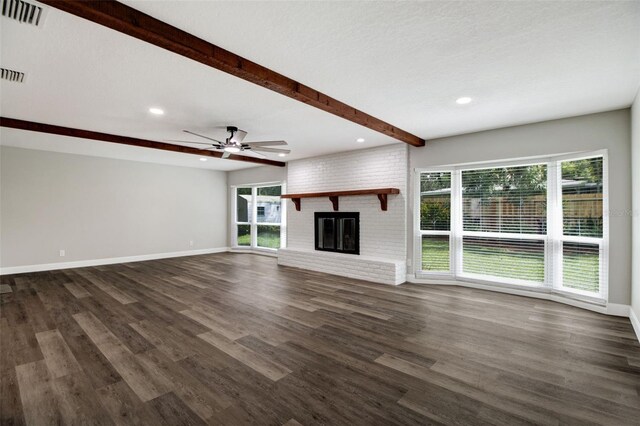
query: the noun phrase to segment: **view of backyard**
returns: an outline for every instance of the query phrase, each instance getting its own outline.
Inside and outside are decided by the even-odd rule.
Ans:
[[[545,281],[545,241],[548,237],[547,222],[547,186],[549,179],[547,163],[531,165],[461,170],[460,176],[462,247],[457,247],[462,257],[462,273],[496,277],[540,283]],[[564,237],[580,237],[603,238],[603,157],[560,161],[562,200],[562,287],[598,293],[600,283],[600,245],[598,241],[577,243],[566,241]],[[450,272],[450,235],[452,228],[451,210],[452,171],[421,173],[420,229],[422,233],[422,271]],[[534,238],[518,238],[526,235]],[[506,233],[516,236],[502,236]]]
[[[240,246],[250,247],[252,243],[251,234],[251,223],[253,222],[257,231],[256,247],[277,249],[281,247],[280,238],[280,226],[278,225],[281,221],[281,202],[280,197],[282,189],[278,184],[277,186],[271,186],[252,188],[236,188],[236,222],[242,222],[237,224],[237,245]]]
[[[505,248],[487,247],[477,243],[475,244],[465,244],[463,250],[464,266],[464,272],[500,277],[521,279],[540,282],[544,280],[544,254],[530,254],[524,257],[521,252]],[[565,252],[563,259],[563,285],[567,287],[594,292],[598,292],[599,272],[599,257],[598,252],[593,250],[589,253],[579,252]],[[448,237],[423,237],[422,244],[422,271],[449,271],[449,244]]]
[[[257,246],[265,248],[280,248],[280,227],[272,225],[257,225],[258,232],[257,235]],[[238,246],[250,246],[251,244],[250,225],[238,225],[238,231],[237,242]]]

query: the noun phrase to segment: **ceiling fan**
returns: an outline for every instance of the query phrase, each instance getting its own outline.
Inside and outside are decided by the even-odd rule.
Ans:
[[[270,141],[262,141],[242,143],[248,132],[241,130],[234,126],[227,126],[226,129],[230,135],[226,138],[224,142],[187,130],[183,130],[183,132],[209,140],[209,143],[180,140],[171,140],[174,142],[208,145],[208,148],[202,148],[203,150],[218,151],[223,151],[222,159],[227,158],[232,154],[242,155],[259,158],[268,158],[261,152],[276,153],[282,156],[290,153],[290,150],[270,147],[270,146],[287,145],[287,142],[282,140]]]

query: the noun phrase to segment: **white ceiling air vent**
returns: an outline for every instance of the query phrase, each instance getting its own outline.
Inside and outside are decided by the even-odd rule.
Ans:
[[[6,80],[20,83],[24,82],[25,74],[22,72],[12,70],[3,68],[0,68],[0,78]]]
[[[20,22],[36,26],[40,25],[42,21],[43,8],[34,4],[21,0],[2,0],[2,16],[19,21]]]

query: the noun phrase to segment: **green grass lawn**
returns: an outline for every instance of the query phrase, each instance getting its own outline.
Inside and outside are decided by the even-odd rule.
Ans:
[[[486,247],[475,244],[466,244],[463,251],[464,265],[464,272],[478,274],[509,278],[515,278],[540,282],[544,281],[544,253],[521,252],[502,248]],[[598,254],[565,254],[563,261],[564,271],[564,286],[598,293],[599,262]],[[448,237],[429,237],[422,240],[422,271],[449,271],[449,246]]]
[[[437,237],[423,237],[422,242],[422,270],[427,271],[449,271],[450,267],[449,246],[448,237]]]
[[[257,243],[259,247],[268,248],[280,248],[280,232],[279,227],[267,226],[258,226]],[[237,236],[237,242],[238,246],[251,246],[251,237],[249,233],[244,233],[245,229],[242,229],[243,234]],[[264,228],[276,228],[274,229],[262,229]]]

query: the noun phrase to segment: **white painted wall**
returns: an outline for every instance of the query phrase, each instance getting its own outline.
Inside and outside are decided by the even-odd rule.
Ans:
[[[225,172],[25,149],[2,146],[0,150],[0,264],[2,268],[177,252],[227,247],[227,185]],[[66,251],[66,257],[59,257],[60,248]]]
[[[631,151],[632,173],[632,201],[633,205],[632,246],[632,292],[631,308],[634,314],[636,320],[640,320],[640,92],[638,92],[631,110],[632,134]],[[640,322],[633,324],[640,339]]]
[[[287,193],[300,193],[390,187],[400,188],[400,194],[388,196],[388,211],[381,211],[379,201],[375,195],[344,197],[339,198],[339,210],[345,212],[360,212],[360,256],[314,251],[314,212],[319,211],[332,211],[332,205],[328,198],[314,198],[302,199],[301,211],[296,211],[292,201],[287,200],[288,228],[287,250],[279,251],[279,263],[288,265],[326,271],[330,273],[375,281],[395,284],[404,282],[406,269],[406,208],[408,159],[406,144],[396,144],[387,146],[288,162]]]
[[[410,169],[435,166],[563,153],[609,149],[610,228],[609,302],[628,305],[631,297],[631,208],[630,113],[628,109],[614,111],[494,130],[438,139],[430,140],[424,148],[410,148]],[[414,214],[413,199],[408,204],[408,217]],[[413,242],[409,241],[409,258],[413,258]],[[409,235],[413,235],[413,221],[409,220]]]

